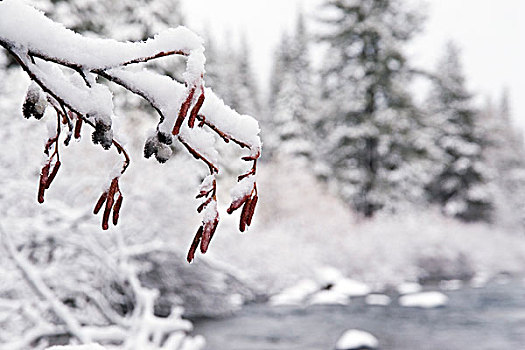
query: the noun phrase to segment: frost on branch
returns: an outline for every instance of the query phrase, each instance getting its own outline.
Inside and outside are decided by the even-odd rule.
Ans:
[[[60,140],[67,146],[72,138],[80,139],[82,127],[86,124],[93,128],[92,141],[106,149],[114,148],[123,158],[122,165],[115,171],[95,207],[95,215],[103,210],[102,229],[108,230],[110,217],[114,225],[118,223],[123,197],[119,187],[119,180],[130,164],[130,159],[112,122],[114,116],[112,95],[108,87],[98,82],[100,76],[144,98],[161,116],[155,133],[146,140],[143,154],[147,158],[154,156],[161,164],[171,157],[171,144],[176,141],[182,144],[189,154],[206,165],[211,174],[203,181],[198,196],[203,202],[197,209],[203,216],[202,224],[196,234],[188,255],[188,261],[192,261],[198,247],[205,254],[219,222],[216,192],[219,156],[215,147],[216,135],[227,143],[233,143],[249,152],[243,159],[251,164],[250,170],[238,177],[239,185],[232,192],[233,202],[228,210],[228,214],[242,207],[240,230],[244,231],[250,224],[258,197],[255,181],[256,165],[261,153],[258,122],[251,117],[239,114],[227,106],[204,84],[205,60],[202,39],[184,27],[167,30],[143,42],[119,42],[114,40],[86,38],[54,22],[32,7],[15,0],[0,1],[0,43],[16,60],[32,80],[23,107],[24,117],[41,119],[47,108],[56,114],[56,123],[49,128],[50,134],[44,149],[46,157],[40,176],[38,201],[43,204],[45,191],[49,188],[60,167]],[[183,85],[171,78],[136,66],[141,63],[172,55],[186,57],[186,68]]]

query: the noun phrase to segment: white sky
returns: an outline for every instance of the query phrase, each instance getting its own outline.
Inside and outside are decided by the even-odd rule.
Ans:
[[[525,0],[428,0],[428,16],[424,32],[417,37],[410,52],[414,64],[426,68],[433,68],[435,60],[441,53],[446,42],[451,39],[462,47],[463,63],[471,91],[477,94],[481,100],[490,95],[498,99],[504,86],[510,88],[511,100],[515,119],[525,130]],[[211,33],[222,42],[229,36],[237,43],[242,32],[251,43],[253,62],[261,82],[266,84],[273,54],[273,50],[280,38],[283,30],[293,28],[297,11],[301,7],[306,14],[314,15],[318,4],[323,0],[268,0],[260,1],[238,0],[183,0],[183,7],[190,27],[198,32],[206,25]]]

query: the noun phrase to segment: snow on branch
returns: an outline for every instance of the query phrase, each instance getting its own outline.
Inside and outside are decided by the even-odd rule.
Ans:
[[[239,114],[227,106],[204,84],[205,60],[202,39],[184,27],[167,30],[143,42],[119,42],[114,40],[88,38],[74,32],[51,20],[30,6],[15,0],[2,0],[0,4],[0,43],[16,60],[32,80],[23,107],[24,117],[41,119],[48,107],[56,113],[56,127],[52,127],[44,149],[47,159],[41,171],[38,195],[38,201],[43,204],[46,192],[60,169],[60,138],[66,147],[72,138],[80,139],[82,125],[87,124],[93,128],[92,141],[106,149],[114,148],[124,159],[111,175],[111,180],[95,207],[94,214],[103,210],[102,228],[108,230],[110,217],[114,225],[118,224],[120,208],[124,198],[119,186],[119,180],[130,164],[130,158],[113,125],[114,110],[112,94],[108,87],[98,82],[99,77],[107,79],[144,98],[158,112],[160,119],[155,133],[146,140],[144,154],[146,158],[153,156],[162,164],[171,157],[171,143],[179,141],[189,153],[208,167],[210,174],[204,181],[197,197],[204,201],[197,211],[203,213],[203,220],[189,251],[188,262],[192,261],[198,247],[205,254],[219,222],[217,205],[215,176],[219,171],[215,140],[217,136],[227,143],[232,142],[250,153],[242,159],[252,164],[250,170],[238,177],[239,185],[232,192],[232,204],[227,212],[231,213],[242,207],[240,231],[250,225],[257,200],[255,177],[257,161],[261,154],[258,122],[251,117]],[[180,83],[167,76],[130,66],[175,54],[186,58],[186,70],[183,75],[184,83]]]
[[[19,339],[9,339],[0,344],[0,350],[21,350],[31,348],[56,336],[71,338],[71,342],[84,344],[77,349],[105,349],[101,346],[88,344],[97,344],[108,345],[107,349],[167,350],[182,349],[201,350],[204,346],[204,339],[200,336],[189,335],[193,328],[191,322],[182,318],[183,309],[175,307],[168,317],[158,317],[154,311],[155,301],[159,294],[158,290],[150,289],[143,287],[138,277],[138,269],[125,253],[128,248],[123,243],[119,243],[117,254],[104,254],[103,260],[107,260],[106,264],[115,269],[115,274],[121,277],[124,285],[129,286],[133,299],[133,307],[127,314],[121,315],[116,312],[102,294],[81,283],[76,287],[86,293],[87,300],[95,305],[98,315],[88,322],[82,317],[83,313],[77,310],[60,297],[56,289],[48,286],[45,280],[45,272],[31,262],[13,241],[10,234],[0,225],[0,240],[8,256],[21,273],[22,278],[40,300],[33,305],[28,305],[24,302],[17,303],[10,299],[0,300],[0,307],[7,304],[15,312],[22,314],[31,326],[27,328]],[[46,310],[51,311],[56,318],[45,318]],[[117,241],[123,242],[122,236],[117,232]],[[103,246],[97,246],[97,251],[104,251]],[[107,322],[101,322],[98,316],[102,317]],[[86,241],[81,241],[84,246]]]

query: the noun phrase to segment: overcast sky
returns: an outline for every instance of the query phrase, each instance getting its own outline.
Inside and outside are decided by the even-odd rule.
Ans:
[[[414,42],[409,52],[414,64],[431,69],[447,41],[454,40],[462,47],[463,61],[471,91],[477,94],[481,100],[490,95],[498,99],[504,86],[510,88],[511,100],[515,119],[525,130],[525,21],[523,17],[525,13],[525,0],[429,0],[425,30]],[[200,32],[205,24],[222,43],[227,35],[236,41],[243,32],[252,46],[254,64],[261,83],[265,83],[271,64],[272,52],[278,41],[283,30],[293,28],[297,11],[301,7],[306,14],[314,15],[318,5],[323,0],[271,0],[259,1],[237,0],[183,0],[184,9],[190,28]]]

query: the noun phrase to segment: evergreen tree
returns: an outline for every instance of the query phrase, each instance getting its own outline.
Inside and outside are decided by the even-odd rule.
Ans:
[[[309,38],[305,27],[304,18],[301,14],[298,19],[295,35],[291,38],[285,33],[276,52],[270,87],[270,117],[269,126],[270,132],[267,138],[267,146],[266,150],[270,152],[271,156],[280,155],[293,158],[304,158],[312,161],[313,140],[312,124],[315,109],[316,93],[313,87],[311,63],[309,57]]]
[[[322,73],[323,91],[323,107],[321,125],[325,144],[321,169],[327,169],[320,175],[333,181],[342,197],[358,212],[369,218],[380,209],[395,210],[404,203],[420,201],[424,194],[422,182],[424,174],[422,162],[426,161],[429,144],[424,132],[421,117],[411,100],[407,88],[411,75],[403,49],[405,45],[419,29],[420,18],[416,11],[406,10],[404,2],[395,0],[355,0],[351,1],[327,0],[324,6],[330,10],[330,17],[324,21],[332,31],[322,39],[329,45]]]
[[[180,0],[153,0],[149,1],[143,0],[112,1],[90,0],[85,1],[75,0],[33,0],[32,2],[39,8],[45,11],[48,16],[64,24],[68,28],[80,33],[104,37],[111,37],[117,40],[144,40],[156,34],[162,30],[182,24],[184,19],[181,13]]]
[[[478,120],[479,114],[471,105],[472,96],[467,91],[460,61],[458,48],[454,44],[449,43],[443,56],[438,63],[439,78],[432,91],[429,102],[429,108],[431,112],[435,129],[435,137],[436,143],[443,151],[442,167],[428,187],[428,191],[431,201],[440,204],[446,214],[460,218],[467,221],[490,220],[493,207],[493,200],[488,184],[489,180],[488,167],[483,153],[488,141],[484,136]]]

